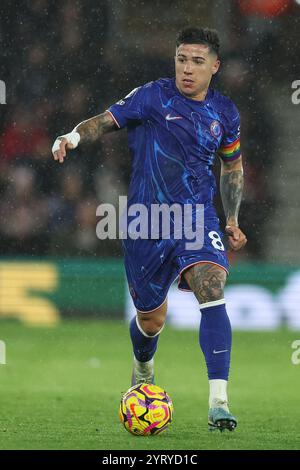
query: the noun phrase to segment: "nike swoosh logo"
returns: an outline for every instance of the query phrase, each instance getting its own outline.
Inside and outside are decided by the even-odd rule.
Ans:
[[[180,116],[171,116],[171,114],[168,114],[165,119],[168,121],[180,119],[182,119],[182,117]]]
[[[217,351],[213,350],[213,354],[217,354],[225,352],[229,351],[227,350],[223,350]]]

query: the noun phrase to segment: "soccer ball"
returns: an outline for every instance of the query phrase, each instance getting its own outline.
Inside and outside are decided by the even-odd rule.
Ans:
[[[141,383],[132,387],[122,396],[119,408],[119,415],[121,422],[127,431],[135,435],[144,436],[148,436],[158,434],[165,430],[172,421],[174,411],[172,401],[166,392],[161,388],[152,384]]]

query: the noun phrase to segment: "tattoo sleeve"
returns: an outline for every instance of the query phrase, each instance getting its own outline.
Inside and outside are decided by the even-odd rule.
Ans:
[[[80,135],[80,141],[85,143],[90,142],[96,141],[98,139],[104,134],[117,129],[114,121],[109,112],[106,112],[84,121],[76,126],[74,130],[76,130]]]
[[[242,197],[244,180],[243,175],[243,169],[228,171],[221,173],[220,184],[220,189],[222,201],[226,218],[227,223],[233,220],[237,223],[238,219],[238,215]]]

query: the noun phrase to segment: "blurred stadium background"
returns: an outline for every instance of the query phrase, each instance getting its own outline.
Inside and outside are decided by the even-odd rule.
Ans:
[[[84,146],[73,152],[62,167],[51,159],[51,146],[56,136],[69,131],[79,122],[100,112],[141,84],[160,77],[173,75],[174,42],[177,31],[187,25],[204,25],[218,29],[221,37],[223,65],[214,85],[234,100],[239,107],[242,121],[242,147],[245,164],[245,191],[240,217],[241,226],[249,240],[243,252],[231,256],[232,269],[226,293],[233,326],[237,330],[249,330],[249,336],[241,336],[254,345],[262,337],[272,349],[274,362],[282,360],[282,369],[290,367],[290,380],[299,387],[299,370],[290,361],[292,340],[300,339],[300,272],[298,187],[300,174],[299,157],[299,107],[292,102],[292,83],[300,78],[300,2],[295,0],[155,0],[148,2],[133,0],[63,0],[59,2],[51,0],[13,1],[2,0],[0,6],[0,35],[1,47],[0,80],[6,84],[6,99],[0,107],[0,336],[6,345],[7,363],[0,371],[5,379],[1,394],[11,389],[6,380],[18,383],[12,366],[25,367],[20,358],[23,350],[32,367],[37,366],[39,353],[49,359],[40,342],[35,350],[32,344],[40,335],[45,338],[45,348],[66,330],[64,341],[74,341],[80,351],[81,340],[77,330],[81,324],[83,335],[94,334],[94,352],[97,356],[96,331],[100,341],[107,341],[107,348],[117,342],[114,331],[126,335],[125,319],[132,314],[132,305],[127,293],[120,245],[118,241],[99,241],[96,236],[96,207],[103,202],[117,205],[119,195],[126,195],[130,174],[130,159],[124,131],[109,135],[96,145]],[[181,330],[197,327],[199,320],[197,306],[189,294],[177,292],[175,287],[170,294],[170,328]],[[6,445],[28,448],[25,434]],[[122,353],[128,356],[127,368],[131,368],[129,340]],[[29,383],[24,375],[22,385],[30,393]],[[67,373],[68,362],[62,348],[62,355]],[[73,320],[74,330],[67,326],[69,318]],[[42,325],[45,329],[33,330],[33,325]],[[263,331],[272,332],[270,336],[259,336]],[[262,357],[253,355],[253,360],[259,362]],[[220,198],[216,201],[221,215]]]

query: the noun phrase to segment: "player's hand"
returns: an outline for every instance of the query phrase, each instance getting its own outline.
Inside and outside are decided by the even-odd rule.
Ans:
[[[64,137],[60,137],[56,139],[52,148],[52,152],[53,154],[54,160],[59,161],[59,163],[63,163],[66,156],[66,150],[69,149],[73,149],[74,147],[73,145],[69,143],[67,139]]]
[[[66,156],[66,154],[67,150],[76,148],[80,140],[80,136],[78,132],[74,131],[70,133],[56,138],[52,148],[52,152],[54,159],[55,160],[60,162],[58,163],[63,163]]]
[[[229,244],[230,248],[234,251],[238,251],[240,249],[244,247],[247,242],[247,239],[245,235],[238,227],[234,226],[227,225],[225,229],[225,230],[228,235]]]

